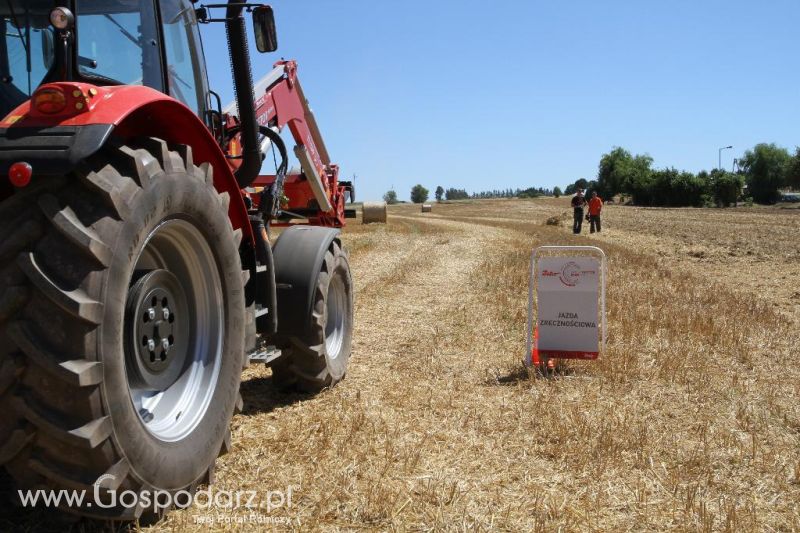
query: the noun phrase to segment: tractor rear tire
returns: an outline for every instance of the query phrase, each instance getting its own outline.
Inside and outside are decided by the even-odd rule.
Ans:
[[[67,176],[40,180],[0,203],[0,404],[0,462],[20,489],[86,490],[86,501],[92,500],[98,485],[105,504],[89,503],[62,511],[109,520],[157,519],[165,510],[139,499],[139,505],[106,507],[112,496],[127,490],[142,496],[143,491],[193,492],[200,483],[212,481],[215,459],[230,446],[230,421],[238,404],[244,341],[245,307],[242,268],[238,250],[241,233],[232,229],[228,216],[228,196],[215,191],[210,166],[194,166],[191,149],[148,137],[130,146],[108,145]]]
[[[285,355],[272,364],[273,381],[281,390],[294,388],[306,393],[316,393],[333,386],[345,377],[351,353],[353,322],[354,298],[353,285],[348,256],[336,238],[327,250],[315,284],[313,305],[307,334],[300,336],[288,336],[279,343]]]

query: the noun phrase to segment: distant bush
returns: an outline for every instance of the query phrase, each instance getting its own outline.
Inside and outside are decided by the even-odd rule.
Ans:
[[[469,194],[463,189],[448,188],[445,192],[445,198],[448,200],[460,200],[469,198]]]
[[[519,198],[535,198],[543,195],[543,193],[535,188],[532,187],[518,192],[516,196]]]
[[[712,203],[712,198],[708,180],[688,172],[679,171],[673,168],[654,170],[650,173],[638,175],[628,183],[629,191],[635,204],[649,206],[684,207],[703,207]]]
[[[746,151],[740,160],[740,165],[745,171],[749,191],[755,202],[770,204],[777,202],[780,196],[778,189],[784,185],[791,172],[792,158],[787,149],[778,146],[773,143],[762,143],[757,145],[751,150]]]
[[[397,204],[398,200],[396,191],[392,190],[388,190],[383,196],[384,201],[388,204]]]
[[[795,153],[792,157],[788,165],[786,172],[785,185],[796,189],[800,189],[800,147],[797,147]]]
[[[714,202],[721,207],[728,207],[732,204],[736,203],[741,193],[744,183],[744,176],[719,170],[713,170],[709,176],[710,186],[713,196]]]

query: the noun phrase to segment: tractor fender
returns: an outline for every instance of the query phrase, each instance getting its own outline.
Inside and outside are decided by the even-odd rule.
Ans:
[[[255,240],[252,231],[246,206],[236,179],[220,147],[203,122],[188,108],[181,103],[171,98],[166,98],[153,101],[143,105],[124,119],[117,128],[116,133],[123,138],[129,138],[145,136],[155,136],[171,143],[183,144],[192,147],[194,164],[199,166],[207,162],[213,169],[213,184],[219,193],[228,193],[230,201],[228,214],[234,229],[241,229],[246,241],[254,244]]]
[[[60,173],[71,171],[79,161],[95,153],[113,136],[124,141],[137,137],[157,137],[170,143],[186,145],[192,147],[193,163],[198,166],[207,163],[213,168],[214,187],[221,193],[227,192],[230,198],[229,215],[234,229],[241,229],[246,240],[254,241],[246,207],[234,175],[221,149],[207,127],[192,110],[173,98],[148,87],[136,86],[102,87],[73,82],[59,82],[47,85],[60,88],[69,94],[95,95],[81,97],[85,105],[82,112],[68,116],[47,116],[36,112],[28,100],[0,121],[0,146],[5,154],[10,151],[34,154],[40,159],[39,165],[34,165],[34,180],[37,168],[50,169],[57,160]],[[0,165],[7,173],[7,166],[14,162],[2,159]]]
[[[340,229],[312,226],[292,226],[282,233],[273,247],[276,283],[278,296],[278,333],[303,336],[308,330],[314,297],[314,291],[326,252],[331,244],[340,234]]]

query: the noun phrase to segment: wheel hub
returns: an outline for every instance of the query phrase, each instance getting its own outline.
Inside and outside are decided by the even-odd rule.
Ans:
[[[155,391],[163,391],[173,384],[181,374],[187,361],[189,327],[186,295],[178,278],[168,270],[159,269],[148,272],[129,289],[126,323],[131,326],[128,338],[128,365],[131,379],[137,387]]]

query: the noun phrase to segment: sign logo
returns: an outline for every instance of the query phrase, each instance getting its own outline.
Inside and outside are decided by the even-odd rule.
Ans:
[[[563,266],[559,272],[555,272],[551,270],[544,270],[541,274],[545,277],[555,277],[557,276],[563,285],[569,287],[574,287],[580,284],[583,276],[596,274],[595,270],[582,269],[576,262],[570,261]]]
[[[564,265],[559,276],[561,282],[566,286],[573,287],[579,284],[581,273],[580,267],[576,263],[571,261]]]

